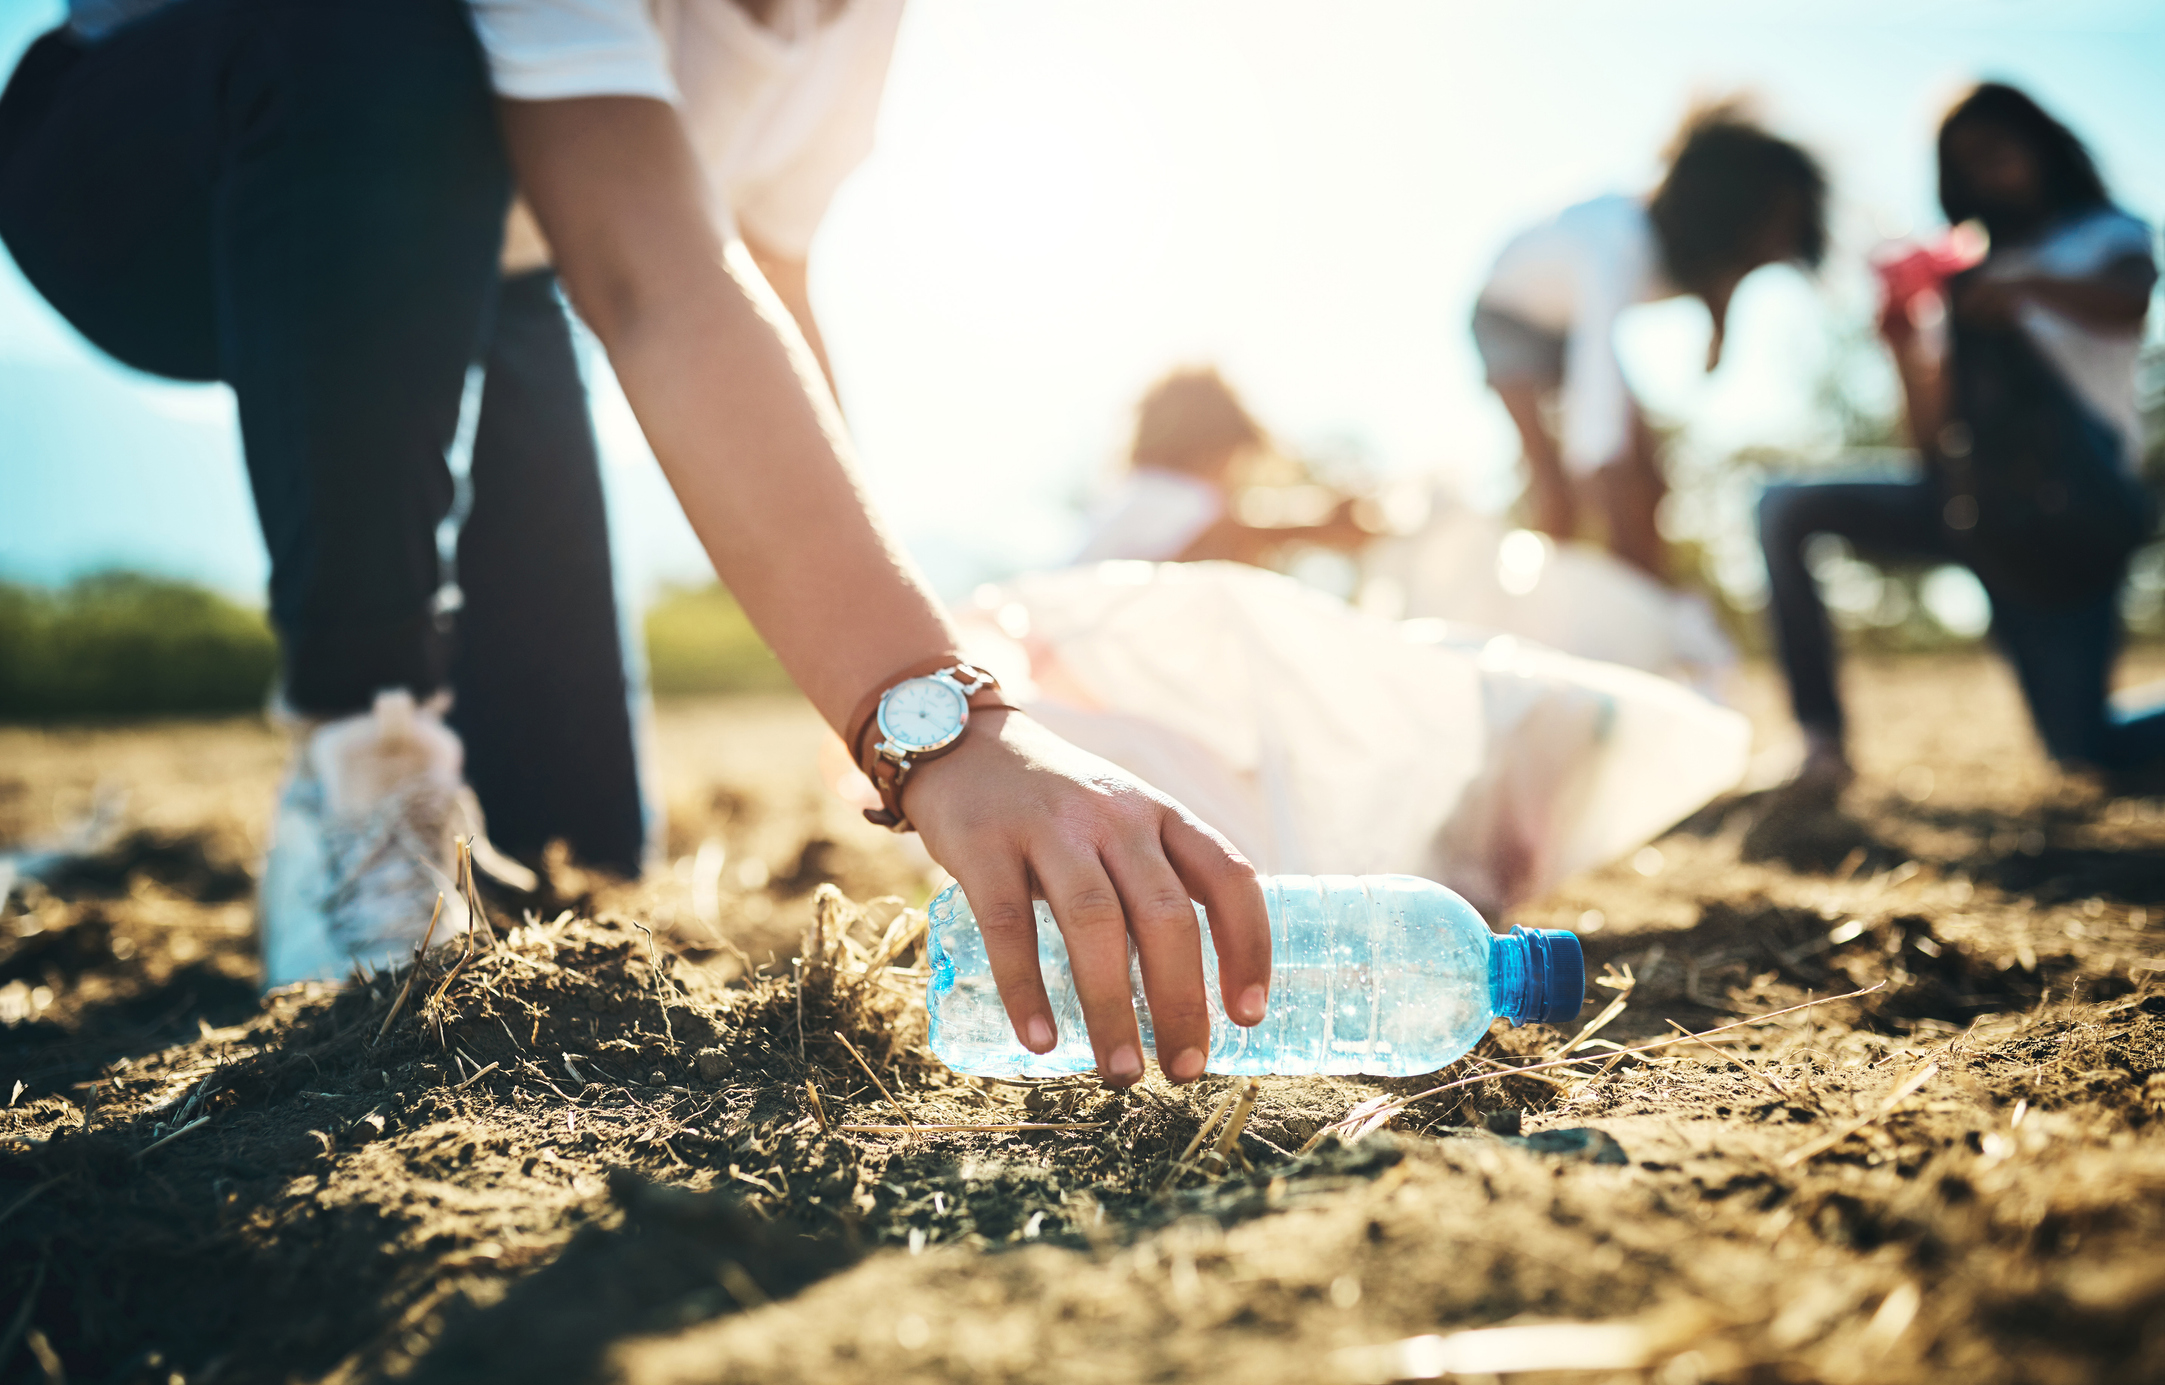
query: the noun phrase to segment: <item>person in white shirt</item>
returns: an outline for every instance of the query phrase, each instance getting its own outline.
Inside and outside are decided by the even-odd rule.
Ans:
[[[1271,451],[1270,437],[1214,367],[1177,368],[1152,385],[1139,404],[1127,468],[1109,494],[1092,511],[1090,533],[1074,561],[1078,564],[1112,560],[1175,561],[1230,560],[1263,567],[1291,544],[1356,549],[1373,537],[1353,519],[1354,502],[1311,486],[1330,511],[1313,522],[1263,525],[1246,522],[1233,504],[1234,491],[1250,461]]]
[[[1760,129],[1730,104],[1699,112],[1682,128],[1662,184],[1648,197],[1611,194],[1571,206],[1506,244],[1478,298],[1471,329],[1488,378],[1518,428],[1528,469],[1533,526],[1563,541],[1578,536],[1584,509],[1597,510],[1611,551],[1662,581],[1669,575],[1654,515],[1665,489],[1651,441],[1625,381],[1614,338],[1618,317],[1632,305],[1689,294],[1704,300],[1714,320],[1707,369],[1719,362],[1730,296],[1746,274],[1781,260],[1815,266],[1825,250],[1825,178],[1809,153]],[[1551,400],[1561,411],[1561,434],[1550,426]]]
[[[463,741],[430,704],[455,674],[435,532],[453,497],[446,464],[470,362],[489,355],[513,187],[532,218],[509,238],[515,265],[546,259],[604,348],[642,427],[718,570],[804,692],[883,789],[882,823],[915,829],[970,895],[1018,1041],[1041,1053],[1059,1041],[1038,965],[1032,897],[1046,898],[1065,936],[1100,1072],[1126,1086],[1145,1070],[1128,971],[1133,937],[1163,1070],[1178,1082],[1201,1076],[1211,1036],[1194,899],[1209,906],[1228,1015],[1254,1025],[1268,1010],[1269,926],[1253,867],[1181,805],[1021,716],[961,658],[958,630],[866,502],[841,419],[801,317],[803,252],[834,184],[863,151],[896,9],[875,0],[197,0],[75,0],[72,23],[32,45],[0,98],[0,232],[29,280],[96,343],[141,369],[232,384],[273,567],[271,607],[283,641],[286,700],[321,724],[301,745],[295,806],[323,829],[315,895],[335,949],[349,962],[395,963],[423,933],[465,796]],[[591,524],[545,511],[495,548],[527,552],[541,581],[564,531],[592,569]],[[528,746],[530,761],[564,753],[580,735]],[[486,578],[462,562],[462,589]]]

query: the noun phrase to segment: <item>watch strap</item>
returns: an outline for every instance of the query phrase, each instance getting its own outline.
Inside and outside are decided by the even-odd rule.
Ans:
[[[845,744],[854,762],[869,775],[867,753],[880,702],[887,692],[899,684],[914,678],[925,677],[966,662],[959,654],[947,653],[921,659],[896,671],[874,685],[860,701],[846,725]]]
[[[874,687],[852,715],[846,742],[853,759],[878,792],[883,807],[863,810],[867,820],[900,833],[912,830],[901,806],[902,792],[917,762],[935,757],[953,746],[924,755],[894,759],[878,752],[877,714],[882,698],[897,685],[915,679],[952,671],[965,683],[978,685],[965,699],[970,711],[1020,710],[1001,698],[999,682],[991,673],[952,653],[921,660],[898,671]]]

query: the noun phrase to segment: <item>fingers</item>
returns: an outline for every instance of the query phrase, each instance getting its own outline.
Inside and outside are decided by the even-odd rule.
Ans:
[[[1151,1014],[1158,1060],[1167,1077],[1180,1083],[1202,1076],[1210,1044],[1210,1022],[1201,962],[1200,929],[1190,896],[1154,838],[1129,835],[1110,842],[1102,857],[1125,908],[1128,929],[1137,946],[1142,979]]]
[[[1070,840],[1032,853],[1031,863],[1066,941],[1072,973],[1101,1078],[1111,1086],[1126,1087],[1142,1078],[1143,1060],[1130,980],[1127,924],[1119,896],[1092,846]]]
[[[1272,946],[1270,921],[1254,867],[1221,836],[1184,812],[1168,810],[1161,832],[1164,852],[1188,892],[1205,906],[1219,967],[1221,989],[1229,1018],[1247,1027],[1260,1023],[1267,1015]],[[1154,990],[1150,996],[1155,1017],[1157,1001]]]
[[[973,870],[952,870],[976,918],[997,989],[1018,1040],[1033,1053],[1049,1052],[1058,1042],[1057,1028],[1038,962],[1038,936],[1031,891],[1019,858],[1008,852],[1000,863]]]

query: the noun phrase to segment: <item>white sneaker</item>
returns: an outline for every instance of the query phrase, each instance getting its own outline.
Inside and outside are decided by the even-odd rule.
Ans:
[[[306,733],[281,792],[260,898],[260,922],[266,989],[308,980],[339,981],[360,965],[384,969],[404,961],[425,935],[439,892],[446,901],[434,935],[440,942],[468,928],[468,913],[454,886],[456,836],[480,834],[479,808],[463,779],[463,747],[457,735],[442,723],[440,706],[418,705],[407,691],[380,693],[371,712],[322,724]]]

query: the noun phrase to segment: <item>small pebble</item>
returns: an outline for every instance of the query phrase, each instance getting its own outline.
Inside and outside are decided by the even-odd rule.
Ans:
[[[699,1051],[695,1058],[695,1067],[700,1078],[710,1081],[719,1080],[731,1071],[732,1065],[725,1050],[717,1047],[710,1047]]]

